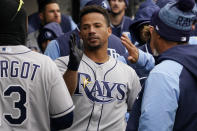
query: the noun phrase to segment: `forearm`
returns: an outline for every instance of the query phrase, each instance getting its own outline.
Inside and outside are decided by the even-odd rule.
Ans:
[[[155,65],[155,61],[153,56],[151,54],[144,52],[143,51],[139,49],[139,56],[138,60],[135,64],[136,67],[140,68],[144,68],[144,70],[148,71],[152,70]]]
[[[69,91],[71,96],[73,95],[77,87],[78,79],[78,70],[80,63],[81,60],[83,55],[83,51],[80,49],[78,49],[76,41],[76,36],[75,34],[71,34],[69,44],[70,48],[69,61],[67,67],[67,69],[63,76],[64,79]]]
[[[67,69],[68,70],[64,73],[63,77],[68,89],[71,96],[73,95],[77,86],[78,79],[77,75],[78,77],[78,71],[74,71]]]

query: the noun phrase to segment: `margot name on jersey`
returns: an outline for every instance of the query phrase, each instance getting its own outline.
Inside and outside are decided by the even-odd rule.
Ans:
[[[0,78],[16,77],[25,78],[23,79],[31,78],[29,79],[34,80],[35,76],[35,75],[37,71],[40,67],[40,65],[34,64],[32,64],[28,62],[24,62],[20,63],[21,62],[16,60],[14,61],[1,60],[0,63]]]

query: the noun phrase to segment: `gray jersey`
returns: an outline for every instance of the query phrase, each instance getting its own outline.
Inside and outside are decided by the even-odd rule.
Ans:
[[[0,130],[3,131],[50,131],[50,118],[58,118],[67,114],[74,109],[73,103],[70,95],[67,89],[64,81],[55,63],[48,57],[32,51],[24,46],[0,46]]]
[[[125,64],[112,58],[111,58],[105,63],[100,65],[94,62],[85,55],[84,54],[78,70],[79,75],[78,76],[79,80],[78,85],[74,94],[72,97],[75,105],[74,116],[74,120],[73,125],[66,131],[125,131],[126,123],[125,117],[125,113],[130,110],[141,88],[138,77],[133,69]],[[65,57],[60,57],[55,61],[60,70],[62,74],[66,71],[69,57],[67,56]]]
[[[39,52],[41,52],[40,48],[38,44],[37,39],[39,34],[39,30],[37,30],[29,34],[28,35],[26,45],[26,46],[32,50]]]

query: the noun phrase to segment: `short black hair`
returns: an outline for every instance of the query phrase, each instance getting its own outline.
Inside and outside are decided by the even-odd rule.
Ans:
[[[38,5],[38,9],[39,13],[43,12],[45,9],[46,5],[53,3],[57,3],[58,4],[57,0],[37,0]]]
[[[110,20],[109,15],[107,11],[108,10],[106,10],[103,8],[97,5],[89,5],[91,6],[87,6],[83,8],[80,12],[79,19],[81,24],[82,17],[87,14],[90,13],[96,13],[94,12],[102,14],[104,17],[106,21],[107,26],[109,27],[110,25]]]

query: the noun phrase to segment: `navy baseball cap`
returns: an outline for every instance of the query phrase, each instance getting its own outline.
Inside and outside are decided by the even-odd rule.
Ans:
[[[179,0],[159,0],[156,2],[156,6],[157,5],[161,8],[163,8],[166,4],[170,2],[175,2]]]
[[[44,31],[40,32],[40,34],[38,38],[39,43],[41,43],[48,40],[52,40],[56,38],[57,38],[55,34],[50,30],[42,30]]]
[[[111,10],[108,0],[92,0],[88,2],[87,2],[85,6],[94,5],[98,5],[102,7],[107,10]]]
[[[140,24],[146,23],[150,23],[152,15],[154,12],[159,10],[160,8],[156,5],[152,6],[154,5],[150,6],[148,6],[138,10],[136,13],[135,18],[132,22],[131,25],[131,27],[135,27],[139,25]]]
[[[152,14],[156,11],[160,9],[157,5],[152,6],[154,5],[150,6],[149,6],[139,9],[138,10],[135,16],[135,18],[132,22],[129,29],[130,29],[130,33],[131,31],[137,41],[139,42],[140,40],[140,35],[139,28],[146,24],[148,24],[149,25],[151,21]]]
[[[46,25],[40,30],[37,40],[39,45],[40,45],[44,42],[48,40],[52,40],[64,34],[63,33],[63,32],[60,25],[59,24],[55,22],[52,22]]]

